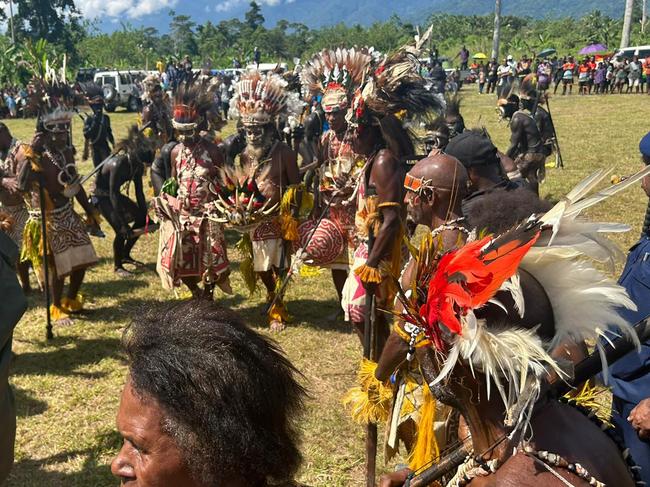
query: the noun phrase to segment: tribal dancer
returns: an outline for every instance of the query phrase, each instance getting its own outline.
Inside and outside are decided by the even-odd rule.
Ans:
[[[100,86],[94,83],[89,83],[83,87],[84,94],[89,105],[92,110],[92,114],[87,116],[84,122],[83,133],[85,140],[82,160],[88,160],[89,148],[92,149],[93,166],[96,167],[110,155],[111,151],[110,145],[114,145],[115,143],[110,123],[110,119],[108,115],[103,113],[104,99],[102,89]]]
[[[544,163],[545,159],[543,140],[534,117],[534,112],[538,95],[534,88],[533,75],[529,75],[521,82],[520,91],[520,109],[514,113],[510,121],[511,137],[511,145],[506,152],[507,156],[513,159],[522,177],[528,181],[530,189],[537,193],[539,192],[539,183],[543,181],[545,169]]]
[[[5,123],[0,123],[0,213],[5,213],[9,218],[10,226],[7,230],[7,234],[21,250],[22,246],[23,234],[25,225],[29,217],[28,211],[22,196],[18,188],[16,160],[15,155],[22,143],[14,138]],[[29,279],[29,262],[19,260],[15,265],[24,293],[29,293],[31,289]]]
[[[174,129],[172,125],[172,118],[169,105],[166,100],[159,78],[155,75],[149,75],[143,80],[145,104],[141,116],[142,127],[145,127],[146,136],[155,135],[160,142],[164,144],[172,140],[174,135]]]
[[[288,242],[296,241],[298,237],[296,215],[301,204],[302,192],[299,186],[301,180],[297,164],[297,154],[282,141],[276,127],[277,118],[288,111],[288,96],[285,89],[286,83],[279,77],[272,75],[265,77],[255,71],[242,79],[236,85],[236,107],[246,132],[247,145],[239,158],[239,167],[249,172],[249,185],[257,189],[266,208],[279,207],[272,218],[267,218],[252,228],[249,233],[252,244],[252,264],[255,275],[262,280],[267,292],[267,303],[274,303],[268,314],[269,325],[273,331],[281,331],[285,326],[288,316],[281,296],[275,297],[279,272],[287,267],[290,254]]]
[[[183,282],[196,298],[213,299],[214,287],[219,286],[225,293],[232,293],[229,280],[229,264],[222,226],[206,217],[207,208],[217,197],[217,172],[224,163],[222,151],[213,143],[202,137],[200,132],[208,129],[208,114],[214,103],[212,95],[204,84],[194,83],[190,79],[178,88],[173,111],[173,124],[178,134],[179,143],[171,150],[171,177],[163,186],[160,196],[154,199],[154,207],[161,223],[157,269],[165,289],[171,289]]]
[[[347,49],[324,50],[312,58],[301,74],[303,83],[313,97],[322,95],[321,106],[330,129],[321,137],[316,157],[318,161],[317,175],[318,195],[313,214],[317,219],[327,212],[316,230],[311,220],[300,226],[301,243],[316,265],[330,269],[340,302],[351,263],[351,252],[356,246],[354,229],[356,208],[354,200],[361,175],[364,171],[367,159],[355,153],[352,147],[352,132],[345,117],[353,94],[354,87],[359,85],[373,58],[368,49]]]
[[[356,232],[359,244],[355,250],[352,270],[344,286],[342,305],[347,320],[351,321],[360,337],[364,335],[366,292],[374,293],[377,309],[389,309],[392,302],[394,288],[390,277],[391,273],[399,273],[401,266],[405,213],[403,204],[404,158],[411,156],[415,153],[411,138],[398,116],[413,118],[429,114],[440,108],[438,99],[425,90],[425,81],[419,74],[417,61],[413,60],[419,49],[408,46],[383,59],[366,73],[363,84],[357,87],[349,113],[350,123],[354,127],[353,150],[367,160],[361,177],[357,194],[356,217]],[[378,343],[382,344],[388,334],[388,325],[385,315],[379,312],[376,318]],[[370,236],[374,237],[374,245],[369,253],[368,241]]]
[[[647,168],[628,181],[589,196],[608,174],[603,170],[589,176],[547,213],[534,213],[505,232],[478,240],[458,241],[457,248],[439,247],[439,239],[430,239],[414,257],[413,273],[402,274],[402,291],[399,295],[399,319],[376,369],[379,388],[386,387],[395,367],[415,359],[433,396],[429,399],[446,404],[460,411],[472,439],[464,446],[467,458],[447,485],[471,485],[479,475],[491,484],[532,485],[543,480],[555,486],[558,478],[575,485],[635,485],[615,445],[597,426],[547,392],[547,383],[573,381],[573,366],[583,355],[576,351],[587,341],[595,343],[601,353],[604,330],[614,322],[624,335],[635,335],[619,311],[636,309],[623,288],[596,270],[594,263],[610,261],[617,251],[604,234],[622,229],[618,224],[589,222],[580,215],[585,209],[630,186],[650,172]],[[433,444],[411,469],[417,470],[437,462],[437,448]],[[431,186],[430,195],[446,182],[435,180],[432,174],[420,174],[420,186]],[[402,485],[408,471],[390,475],[395,485]],[[500,217],[511,219],[509,207],[503,206]],[[606,457],[613,460],[606,465],[593,459]],[[374,395],[392,395],[392,391],[373,391]],[[421,427],[417,433],[429,434],[430,429]],[[448,221],[446,231],[456,225]]]
[[[111,226],[115,233],[115,237],[113,241],[114,271],[121,277],[127,277],[131,273],[124,268],[124,264],[142,265],[131,257],[130,253],[146,225],[147,209],[142,182],[145,166],[151,164],[154,156],[154,149],[151,139],[144,136],[137,126],[133,126],[129,131],[128,136],[116,144],[116,153],[108,158],[97,175],[93,195],[93,201],[101,213]],[[132,201],[127,195],[121,193],[122,186],[133,182],[136,202]]]
[[[69,89],[65,82],[51,78],[47,81],[37,80],[37,93],[33,96],[40,103],[37,132],[30,145],[20,145],[15,154],[18,165],[18,179],[20,189],[29,193],[27,203],[30,210],[30,218],[26,225],[22,258],[29,258],[34,266],[49,265],[51,269],[52,302],[50,313],[55,323],[66,324],[71,322],[69,314],[81,311],[82,303],[79,293],[85,274],[86,269],[98,261],[87,231],[99,233],[99,215],[92,205],[79,181],[74,159],[74,149],[70,144],[70,131],[73,113],[67,104]],[[46,210],[48,262],[42,263],[41,210],[43,206]],[[85,224],[73,209],[73,197],[86,212],[87,219]],[[66,277],[70,278],[67,295],[63,297],[64,282]],[[42,185],[46,201],[40,202],[38,185]]]

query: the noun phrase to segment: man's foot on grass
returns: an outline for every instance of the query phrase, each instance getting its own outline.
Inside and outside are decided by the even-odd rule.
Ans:
[[[285,330],[286,328],[286,324],[281,321],[277,320],[272,320],[269,325],[269,328],[272,333],[279,333]]]
[[[130,257],[128,257],[122,260],[122,262],[123,264],[127,264],[135,266],[140,268],[145,267],[145,264]]]
[[[114,272],[118,277],[123,278],[128,278],[133,277],[133,273],[123,268],[116,268]]]

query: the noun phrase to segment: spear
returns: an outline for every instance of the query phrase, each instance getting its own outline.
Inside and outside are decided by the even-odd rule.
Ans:
[[[372,361],[377,361],[376,338],[376,298],[374,290],[367,290],[365,300],[365,317],[363,343],[363,357]],[[374,487],[375,482],[377,444],[377,424],[370,422],[366,425],[366,487]],[[370,256],[374,247],[375,237],[373,229],[371,225],[368,231],[368,256]],[[367,195],[372,197],[375,192],[374,188],[370,187],[367,190]]]
[[[43,263],[45,287],[46,309],[46,339],[51,340],[53,337],[50,308],[51,297],[50,296],[50,286],[49,273],[48,252],[47,229],[46,219],[45,194],[42,180],[40,177],[38,182],[39,190],[39,202],[41,217],[41,235],[43,243]]]

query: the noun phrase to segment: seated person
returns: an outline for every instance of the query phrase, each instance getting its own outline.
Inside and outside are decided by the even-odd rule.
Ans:
[[[158,304],[137,315],[125,331],[122,342],[127,355],[129,369],[117,416],[117,427],[125,441],[111,467],[113,474],[119,477],[124,485],[186,487],[295,486],[293,479],[303,460],[298,448],[299,438],[297,421],[302,411],[305,391],[296,379],[299,374],[275,344],[246,326],[237,315],[206,301],[183,301]]]

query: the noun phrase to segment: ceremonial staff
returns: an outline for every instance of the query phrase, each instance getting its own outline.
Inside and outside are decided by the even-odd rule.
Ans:
[[[43,244],[43,263],[45,287],[46,309],[46,339],[51,340],[53,336],[51,319],[50,304],[51,301],[50,294],[49,266],[48,259],[47,224],[46,219],[45,193],[43,185],[43,175],[39,174],[38,182],[39,192],[39,202],[41,217],[41,236]]]
[[[549,384],[549,393],[554,397],[560,397],[591,378],[602,371],[603,361],[599,351],[595,351],[578,363],[574,369],[573,377],[566,380],[557,378]],[[436,464],[417,474],[411,474],[404,484],[404,487],[426,487],[446,474],[452,471],[464,462],[468,454],[465,447],[461,445],[440,459]],[[604,354],[607,363],[612,364],[636,348],[635,342],[627,336],[620,336],[610,342],[603,339]],[[640,342],[644,342],[650,339],[650,323],[648,316],[635,324],[633,328]]]
[[[564,169],[563,159],[561,153],[559,142],[552,115],[550,107],[548,94],[547,96],[546,94],[545,99],[548,113],[550,122],[553,128],[554,140],[555,146],[557,153],[557,157],[556,168]]]
[[[368,360],[377,361],[377,356],[376,315],[376,302],[375,289],[370,290],[366,290],[364,334],[363,339],[363,357]],[[377,427],[376,423],[369,422],[366,426],[366,487],[374,487],[375,483],[377,445]],[[373,226],[369,224],[368,233],[368,259],[370,256],[374,246],[375,238]],[[375,196],[377,191],[372,187],[367,187],[367,197]]]

